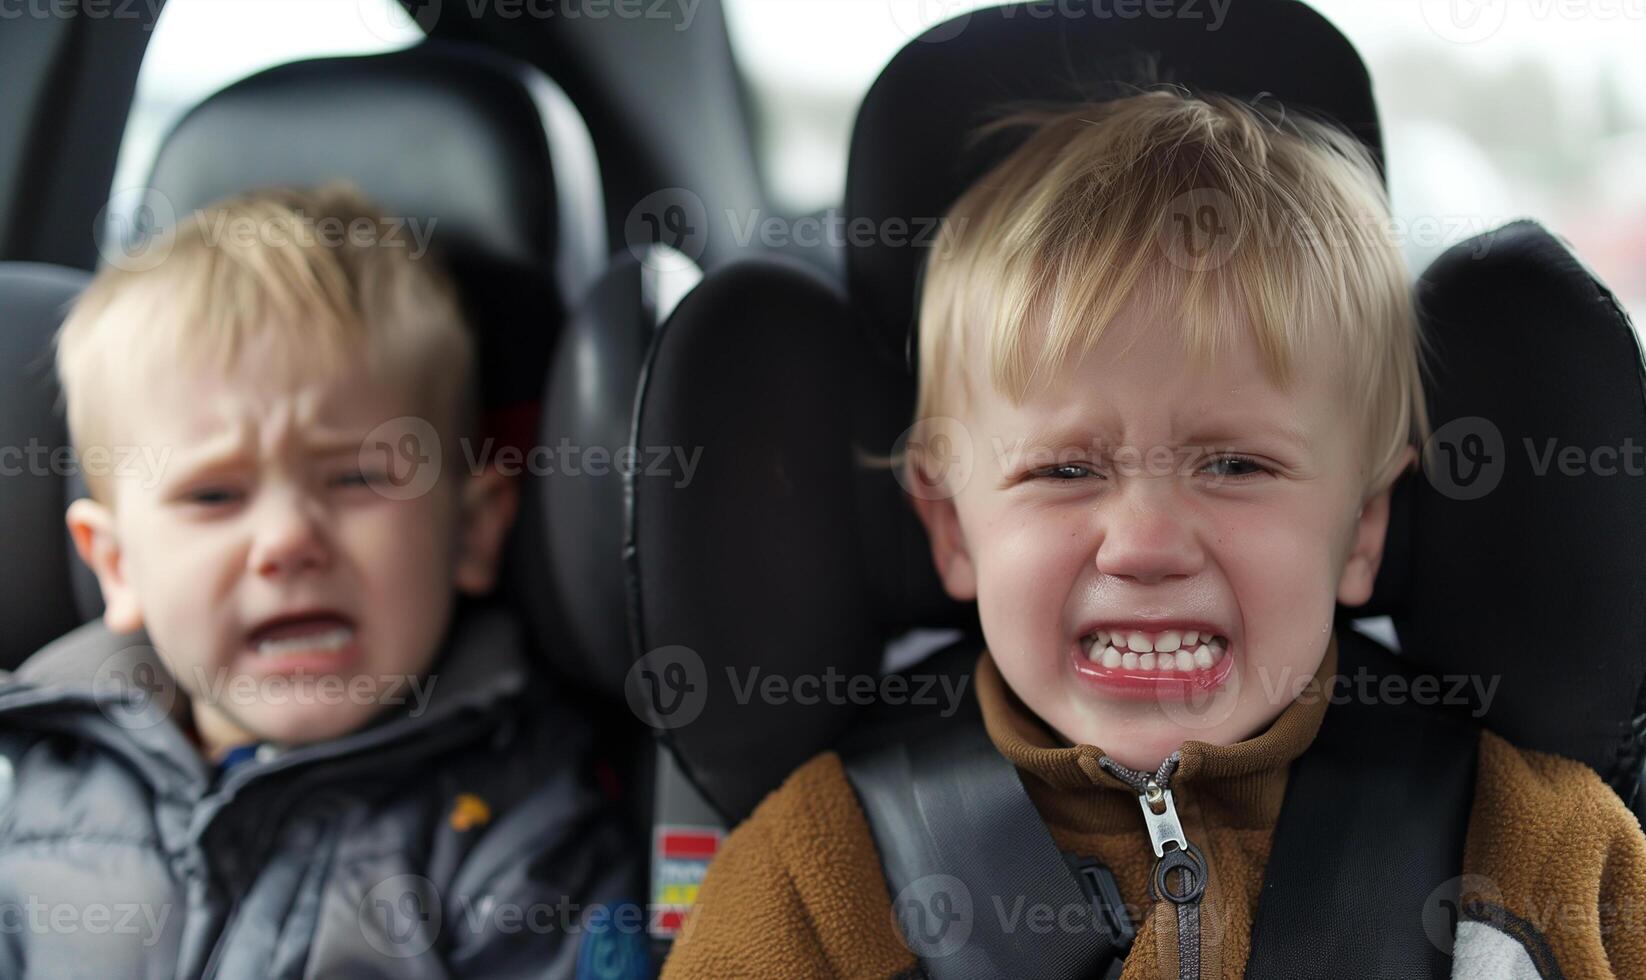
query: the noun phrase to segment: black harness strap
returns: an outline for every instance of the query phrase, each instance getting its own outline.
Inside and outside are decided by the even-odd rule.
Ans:
[[[1246,977],[1258,980],[1277,978],[1444,978],[1450,975],[1468,816],[1474,791],[1480,729],[1432,710],[1391,703],[1370,704],[1338,695],[1328,707],[1315,743],[1293,765],[1277,824],[1255,921]],[[1340,674],[1347,677],[1363,667],[1388,666],[1389,656],[1356,632],[1340,629]]]
[[[1317,741],[1293,764],[1266,871],[1245,975],[1254,980],[1359,977],[1444,980],[1450,972],[1463,849],[1478,749],[1478,728],[1431,710],[1339,699],[1327,709]],[[1131,933],[1115,936],[1048,833],[1013,767],[988,740],[974,698],[951,718],[847,759],[846,768],[877,844],[901,930],[932,980],[1028,976],[1077,980],[1116,976]],[[1346,628],[1339,630],[1341,674],[1372,664],[1374,676],[1399,667],[1371,641]]]
[[[1105,976],[1120,950],[1077,875],[1056,846],[1024,790],[1015,767],[993,748],[971,699],[953,718],[908,740],[892,742],[846,763],[846,771],[864,808],[882,860],[899,927],[931,980],[980,980],[1011,976],[1075,980]]]

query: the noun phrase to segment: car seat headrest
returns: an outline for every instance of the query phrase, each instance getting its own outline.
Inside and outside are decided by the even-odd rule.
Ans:
[[[652,245],[635,255],[619,254],[560,333],[536,443],[555,452],[535,508],[521,516],[538,527],[537,536],[552,545],[543,550],[548,593],[560,599],[561,644],[579,659],[579,673],[602,692],[620,702],[630,665],[630,596],[621,557],[626,543],[624,477],[631,472],[676,486],[690,481],[697,460],[688,450],[633,442],[634,393],[658,326],[701,276],[691,259],[662,245]]]
[[[225,196],[265,185],[312,186],[336,179],[350,180],[389,215],[432,222],[433,241],[457,263],[470,256],[524,268],[553,270],[562,301],[573,302],[607,262],[598,168],[587,128],[565,94],[536,68],[477,46],[433,41],[386,54],[321,58],[278,65],[230,85],[193,108],[168,135],[159,151],[148,189],[159,218],[179,217]]]
[[[902,49],[884,69],[861,105],[851,143],[844,211],[847,224],[846,277],[852,305],[865,313],[883,350],[900,363],[914,354],[906,349],[915,312],[917,274],[926,253],[938,244],[939,222],[964,189],[1006,155],[1024,134],[1006,135],[969,150],[975,131],[1005,108],[1026,103],[1067,103],[1109,99],[1130,85],[1159,81],[1247,98],[1268,94],[1285,106],[1329,117],[1360,138],[1381,161],[1381,138],[1369,76],[1353,47],[1325,18],[1296,0],[1262,0],[1224,5],[1189,3],[1168,5],[1171,16],[1070,17],[1059,4],[1019,3],[970,12],[934,27]]]
[[[852,717],[838,704],[752,697],[764,676],[786,682],[797,673],[868,677],[877,673],[883,632],[865,552],[867,520],[897,521],[895,486],[889,471],[862,465],[854,453],[860,422],[872,432],[895,417],[863,397],[888,371],[850,327],[850,314],[831,284],[810,268],[776,260],[735,262],[710,275],[682,301],[655,341],[637,398],[636,444],[684,448],[700,456],[693,479],[684,485],[635,473],[627,480],[629,561],[637,654],[643,654],[627,693],[637,711],[651,706],[694,782],[734,822],[801,761],[832,742]],[[694,703],[702,714],[686,717]]]
[[[1522,220],[1454,247],[1427,269],[1416,289],[1423,325],[1435,349],[1433,376],[1426,376],[1434,468],[1421,476],[1409,473],[1396,488],[1385,558],[1370,602],[1355,614],[1392,616],[1405,655],[1422,669],[1496,685],[1484,706],[1487,726],[1520,746],[1563,754],[1590,764],[1628,799],[1639,776],[1646,733],[1646,597],[1641,588],[1641,556],[1646,554],[1646,472],[1646,369],[1637,335],[1617,300],[1561,242],[1535,223]]]
[[[50,344],[70,304],[89,278],[84,272],[54,266],[0,262],[0,373],[0,445],[17,455],[0,460],[0,512],[5,515],[5,552],[10,560],[0,567],[0,599],[8,626],[0,646],[0,670],[12,669],[44,644],[81,624],[85,618],[71,584],[71,547],[63,523],[65,459],[61,454],[68,442],[65,419],[54,409],[58,393]]]
[[[404,220],[414,242],[419,232],[455,273],[465,310],[476,326],[488,431],[502,442],[525,447],[533,437],[549,354],[565,312],[596,279],[607,260],[599,174],[589,134],[567,97],[536,68],[478,46],[432,41],[388,54],[322,58],[279,65],[230,85],[191,110],[168,135],[160,149],[147,192],[157,223],[176,220],[225,196],[264,186],[313,186],[340,179],[352,182],[392,220]]]

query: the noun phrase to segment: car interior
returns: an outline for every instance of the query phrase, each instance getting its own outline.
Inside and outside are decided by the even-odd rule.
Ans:
[[[719,841],[798,765],[832,747],[849,759],[920,738],[933,712],[914,704],[762,703],[733,689],[746,673],[874,675],[913,670],[964,678],[982,642],[977,609],[944,595],[923,530],[890,466],[915,405],[913,322],[923,251],[883,237],[819,247],[770,247],[696,230],[771,200],[758,162],[752,97],[733,60],[721,3],[701,0],[689,32],[654,19],[509,18],[496,6],[447,3],[421,43],[390,53],[309,58],[265,69],[205,97],[165,134],[145,180],[136,234],[148,234],[225,195],[262,186],[351,180],[392,214],[433,221],[479,335],[486,432],[504,446],[701,447],[690,481],[648,478],[644,470],[523,475],[521,516],[511,534],[502,594],[525,619],[543,672],[598,709],[606,762],[639,840],[650,840],[650,939],[661,962]],[[1382,677],[1500,676],[1493,698],[1446,708],[1521,745],[1585,762],[1646,820],[1646,507],[1641,482],[1590,473],[1547,480],[1503,447],[1554,436],[1582,446],[1646,440],[1646,359],[1624,304],[1566,242],[1533,219],[1453,245],[1418,275],[1415,290],[1438,367],[1427,391],[1443,462],[1455,470],[1479,463],[1477,419],[1493,420],[1507,463],[1482,497],[1410,472],[1396,485],[1387,549],[1370,604],[1335,612],[1344,663]],[[970,137],[992,106],[1100,100],[1152,80],[1279,102],[1341,123],[1383,161],[1384,131],[1371,74],[1353,44],[1305,1],[1246,0],[1212,33],[1180,20],[1020,16],[1024,3],[968,10],[963,33],[941,22],[901,47],[860,102],[852,130],[840,219],[919,231],[1015,145],[1013,136]],[[50,342],[68,305],[113,247],[97,235],[145,47],[164,3],[133,17],[23,18],[0,28],[0,445],[66,453],[68,438],[51,371]],[[63,528],[63,506],[86,491],[78,477],[53,470],[0,478],[7,558],[0,566],[0,602],[8,614],[0,671],[102,611],[97,588]],[[672,720],[655,700],[658,676],[688,675],[700,714]],[[1355,910],[1375,888],[1326,878],[1309,897],[1316,909]],[[913,794],[886,804],[909,813],[941,805],[896,771],[883,778]],[[1585,641],[1582,667],[1543,653],[1571,642],[1577,623]],[[1390,927],[1392,946],[1423,943],[1416,919]],[[1299,822],[1285,831],[1300,849],[1328,831]],[[1386,616],[1396,643],[1359,625]],[[1414,802],[1365,798],[1368,809]]]

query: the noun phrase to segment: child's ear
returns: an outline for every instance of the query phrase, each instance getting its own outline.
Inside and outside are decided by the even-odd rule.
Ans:
[[[1341,576],[1337,599],[1345,607],[1357,607],[1366,603],[1371,597],[1385,547],[1393,486],[1416,459],[1416,449],[1407,445],[1398,460],[1387,486],[1366,500],[1357,518],[1352,547]]]
[[[459,541],[454,581],[458,591],[477,597],[489,592],[495,585],[506,535],[514,520],[518,509],[518,486],[512,478],[502,475],[492,466],[465,477],[461,488]]]
[[[926,530],[935,566],[947,594],[959,602],[976,600],[976,574],[965,540],[953,494],[944,492],[932,494],[915,493],[908,495]],[[919,464],[911,457],[904,462],[908,479],[905,485],[915,487],[931,485],[913,470]]]
[[[65,522],[80,558],[97,576],[104,604],[103,620],[108,628],[114,633],[131,633],[143,627],[143,615],[137,593],[125,573],[122,548],[115,532],[113,515],[109,508],[89,498],[78,498],[70,504],[65,515]]]

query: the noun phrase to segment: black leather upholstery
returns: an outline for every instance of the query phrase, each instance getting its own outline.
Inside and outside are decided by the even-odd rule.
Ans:
[[[1008,4],[960,15],[906,46],[882,72],[860,107],[851,143],[844,215],[880,233],[846,251],[846,272],[853,303],[892,356],[902,359],[913,318],[916,275],[927,248],[917,239],[972,182],[1011,150],[1010,139],[996,140],[971,153],[967,148],[975,130],[1005,107],[1026,103],[1087,101],[1111,96],[1126,86],[1155,79],[1248,98],[1267,93],[1291,109],[1326,115],[1356,134],[1381,160],[1381,141],[1370,79],[1353,47],[1314,10],[1295,0],[1259,0],[1230,4],[1219,22],[1206,4],[1175,4],[1182,16],[1105,17],[1077,6],[1071,16],[1059,16],[1063,4]],[[911,246],[898,233],[901,229],[918,242]]]
[[[1438,353],[1433,379],[1426,379],[1439,466],[1429,479],[1405,482],[1389,533],[1388,553],[1366,614],[1391,614],[1409,660],[1433,672],[1500,679],[1486,715],[1488,726],[1520,746],[1551,751],[1587,762],[1629,799],[1640,777],[1646,699],[1646,597],[1640,586],[1646,546],[1646,479],[1637,447],[1632,475],[1625,470],[1627,446],[1646,446],[1646,368],[1637,336],[1613,295],[1556,239],[1535,223],[1522,220],[1449,250],[1422,275],[1417,298]]]
[[[447,42],[429,42],[389,54],[314,59],[276,66],[231,85],[193,108],[164,140],[148,186],[158,215],[181,215],[224,196],[267,184],[312,185],[338,178],[352,180],[389,214],[435,220],[434,243],[451,256],[478,256],[526,269],[553,269],[562,304],[575,301],[607,263],[598,168],[583,120],[556,86],[537,70],[481,47]]]
[[[877,489],[852,458],[859,394],[870,392],[876,372],[888,390],[900,390],[897,372],[886,372],[851,335],[849,310],[818,274],[799,265],[744,262],[712,274],[683,301],[660,333],[642,384],[636,427],[638,443],[703,449],[695,480],[685,487],[637,476],[629,480],[631,583],[635,591],[638,653],[679,644],[705,661],[704,715],[664,733],[712,803],[734,821],[794,766],[838,737],[853,715],[837,706],[741,699],[730,675],[747,679],[751,671],[874,674],[880,657],[880,622],[869,588],[869,549],[881,546],[856,519],[860,494]],[[896,419],[895,411],[863,414],[866,423]],[[876,512],[891,517],[895,498],[885,493]]]
[[[66,422],[55,409],[58,393],[51,355],[51,341],[66,310],[89,277],[83,272],[43,264],[0,263],[0,444],[0,534],[8,561],[0,564],[0,603],[7,628],[0,638],[0,669],[13,669],[38,648],[83,622],[69,587],[71,551],[63,520],[65,480],[73,465],[62,452],[67,445]]]
[[[636,441],[632,408],[637,384],[658,326],[700,276],[689,258],[655,245],[640,255],[620,254],[590,292],[560,336],[546,390],[537,446],[581,452],[577,457],[562,454],[521,515],[523,534],[550,545],[535,552],[545,564],[529,578],[550,583],[543,596],[555,596],[556,604],[534,602],[531,611],[547,633],[560,636],[580,675],[613,698],[621,700],[630,659],[630,602],[623,562],[626,534],[623,469],[635,466],[648,479],[678,481],[688,478],[671,446]],[[626,463],[620,454],[632,448]]]

